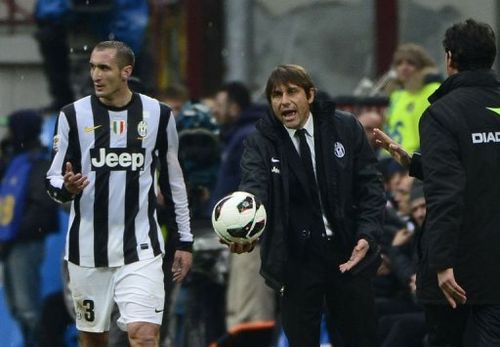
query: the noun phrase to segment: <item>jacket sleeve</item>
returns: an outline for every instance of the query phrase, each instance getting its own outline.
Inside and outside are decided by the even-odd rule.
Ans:
[[[414,152],[412,156],[410,163],[409,171],[409,175],[418,179],[423,180],[424,178],[423,170],[422,166],[421,157],[421,153],[417,152]]]
[[[268,194],[269,170],[266,169],[266,164],[265,157],[258,145],[258,140],[255,133],[247,137],[244,143],[244,149],[240,164],[241,168],[241,178],[239,190],[249,192],[253,194],[263,203],[266,208],[268,207]]]
[[[370,241],[378,241],[382,231],[383,220],[385,205],[386,204],[381,176],[377,169],[377,161],[360,123],[356,121],[353,132],[354,141],[354,161],[353,176],[354,194],[353,198],[356,209],[355,223],[357,232],[356,237],[358,239],[364,238]]]
[[[424,190],[427,206],[426,225],[424,239],[426,240],[430,267],[436,270],[442,270],[453,266],[459,231],[464,211],[464,192],[466,180],[464,169],[461,164],[458,143],[450,131],[451,125],[444,124],[437,113],[431,107],[424,114],[419,125],[421,137],[422,162],[424,177]]]

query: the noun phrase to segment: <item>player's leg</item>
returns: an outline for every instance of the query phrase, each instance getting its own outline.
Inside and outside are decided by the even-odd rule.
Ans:
[[[121,267],[118,271],[115,278],[115,300],[119,308],[120,313],[120,317],[117,322],[118,326],[122,329],[128,331],[129,341],[132,347],[154,346],[158,346],[159,340],[159,332],[164,309],[164,290],[162,264],[162,259],[161,255],[154,258],[140,261]]]
[[[80,346],[83,347],[107,347],[108,345],[108,334],[107,332],[101,333],[94,333],[82,331],[80,331]]]
[[[96,347],[107,346],[111,312],[113,305],[113,294],[114,290],[113,277],[116,268],[87,268],[68,263],[69,279],[70,277],[69,286],[73,300],[76,318],[76,326],[80,333],[81,345],[85,347]]]
[[[160,325],[152,323],[146,322],[134,322],[127,325],[130,344],[133,347],[154,347],[159,346],[159,331]]]

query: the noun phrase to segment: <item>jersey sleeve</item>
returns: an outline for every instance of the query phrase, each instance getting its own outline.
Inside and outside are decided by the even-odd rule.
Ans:
[[[74,196],[69,192],[66,189],[64,185],[64,168],[66,155],[68,151],[68,147],[69,143],[68,139],[69,131],[69,124],[64,112],[60,112],[57,121],[53,139],[52,158],[50,167],[46,175],[46,188],[48,193],[51,198],[60,203],[63,203],[72,200]]]
[[[191,250],[193,240],[193,236],[190,229],[190,221],[187,192],[182,170],[178,158],[178,149],[179,143],[174,116],[171,114],[170,110],[166,111],[167,107],[162,105],[162,113],[163,121],[160,121],[160,132],[165,132],[164,135],[159,137],[165,139],[160,141],[160,147],[159,156],[160,164],[159,185],[165,201],[167,217],[167,228],[169,232],[177,232],[179,236],[179,243],[176,249]],[[166,126],[162,125],[166,123]]]

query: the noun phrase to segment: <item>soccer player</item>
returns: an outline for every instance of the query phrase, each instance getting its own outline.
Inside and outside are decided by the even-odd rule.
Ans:
[[[157,346],[164,305],[164,291],[162,265],[163,241],[156,214],[155,172],[159,168],[158,182],[167,207],[168,232],[178,233],[179,239],[172,269],[174,281],[182,281],[191,265],[192,234],[190,230],[187,195],[182,172],[177,158],[178,140],[174,118],[169,107],[147,96],[132,92],[126,83],[134,67],[134,52],[123,43],[118,41],[105,41],[95,45],[90,58],[90,73],[96,94],[78,100],[62,108],[58,120],[53,143],[54,153],[51,166],[47,174],[48,193],[58,202],[72,201],[65,256],[69,263],[70,287],[76,312],[77,325],[83,346],[107,346],[107,334],[113,302],[117,303],[120,313],[118,325],[127,332],[131,346]]]

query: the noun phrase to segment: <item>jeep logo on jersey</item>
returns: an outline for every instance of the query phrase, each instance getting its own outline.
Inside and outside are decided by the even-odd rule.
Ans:
[[[91,164],[91,169],[95,171],[106,169],[113,171],[135,171],[144,169],[145,155],[145,149],[143,148],[138,149],[122,148],[90,148]]]

